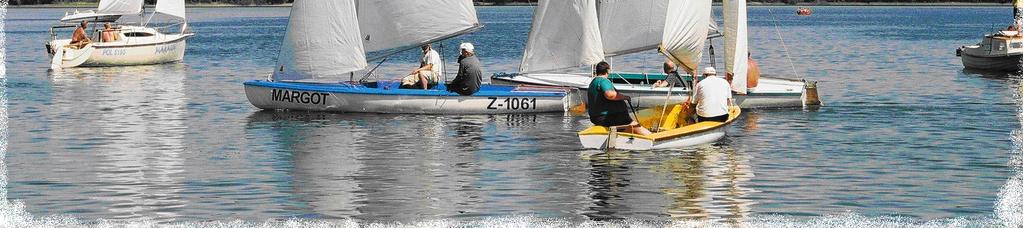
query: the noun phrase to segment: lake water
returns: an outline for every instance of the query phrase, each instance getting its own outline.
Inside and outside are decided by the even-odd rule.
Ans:
[[[766,75],[817,80],[826,106],[817,110],[750,110],[728,129],[729,136],[715,145],[680,150],[606,153],[582,149],[574,132],[590,126],[586,117],[557,114],[480,116],[450,116],[261,112],[246,101],[241,82],[265,77],[272,69],[287,22],[288,8],[189,8],[190,27],[194,32],[184,62],[152,66],[68,69],[51,73],[43,46],[50,24],[63,15],[64,9],[7,9],[6,21],[7,176],[7,199],[24,203],[26,211],[36,216],[65,215],[87,220],[189,222],[231,218],[252,221],[293,218],[382,222],[413,222],[440,219],[467,220],[516,216],[563,219],[569,221],[631,219],[654,221],[687,218],[732,222],[767,216],[782,216],[799,220],[848,213],[869,217],[898,216],[920,221],[950,218],[983,219],[994,217],[998,203],[1019,206],[999,193],[1019,188],[1006,181],[1023,179],[1019,154],[1020,132],[1021,76],[964,71],[954,51],[959,46],[978,42],[982,34],[1011,20],[1010,7],[815,7],[813,17],[795,17],[793,7],[750,7],[749,12],[752,53]],[[532,18],[532,7],[482,7],[478,13],[486,27],[479,32],[444,42],[443,51],[452,67],[457,42],[474,41],[488,73],[515,71]],[[651,52],[614,59],[618,71],[655,72],[662,58]],[[396,77],[414,67],[415,53],[405,53],[380,67],[387,77]]]

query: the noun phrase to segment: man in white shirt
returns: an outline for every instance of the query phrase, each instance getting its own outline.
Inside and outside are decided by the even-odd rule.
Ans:
[[[437,84],[439,78],[443,72],[443,62],[438,53],[432,49],[430,44],[422,45],[423,56],[420,62],[420,67],[413,70],[409,75],[402,79],[402,87],[413,87],[418,85],[424,90],[429,88],[429,86]]]
[[[732,95],[729,83],[724,79],[717,77],[715,69],[711,67],[707,67],[704,71],[705,78],[701,80],[696,84],[693,97],[690,101],[695,105],[698,118],[698,122],[707,121],[726,122],[728,118]]]

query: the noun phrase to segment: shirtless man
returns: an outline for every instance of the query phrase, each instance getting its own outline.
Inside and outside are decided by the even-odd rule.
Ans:
[[[80,26],[74,30],[70,44],[67,46],[79,49],[85,46],[91,42],[86,33],[86,31],[88,28],[88,21],[83,20],[80,24]]]

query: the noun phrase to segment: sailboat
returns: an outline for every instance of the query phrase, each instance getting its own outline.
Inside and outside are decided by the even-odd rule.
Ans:
[[[634,113],[636,121],[648,129],[654,129],[654,134],[642,135],[630,133],[619,133],[616,129],[600,126],[593,126],[577,133],[584,148],[602,149],[647,150],[687,147],[710,143],[717,141],[725,136],[725,128],[741,115],[741,108],[737,105],[729,106],[728,119],[724,122],[705,121],[694,123],[687,122],[691,113],[684,111],[682,104],[674,104],[644,109]],[[710,22],[711,0],[669,0],[662,39],[660,52],[666,56],[673,62],[688,72],[696,72],[702,57],[702,52],[708,31],[706,26]],[[744,23],[745,0],[724,0],[726,28],[736,27],[741,29],[726,29],[722,32],[726,38],[726,49],[731,50],[737,56],[744,54],[744,25],[736,25],[732,23]],[[730,72],[741,72],[743,64],[732,64],[727,67]]]
[[[956,49],[956,55],[960,57],[964,67],[970,69],[997,71],[1009,71],[1014,72],[1022,70],[1023,58],[1023,28],[1023,1],[1019,0],[1013,0],[1014,23],[1009,28],[985,35],[981,42],[974,45],[962,46]]]
[[[509,84],[524,84],[550,86],[567,86],[585,90],[591,79],[591,73],[557,73],[564,70],[594,64],[603,59],[657,49],[660,42],[657,38],[663,34],[667,0],[604,0],[582,1],[553,1],[540,1],[534,13],[533,23],[518,73],[496,73],[491,78],[494,83]],[[807,105],[820,105],[820,100],[816,96],[816,86],[801,80],[761,77],[756,88],[744,88],[745,84],[735,84],[736,101],[744,108],[772,108],[803,107]],[[612,72],[609,76],[617,90],[630,95],[637,107],[651,107],[664,104],[665,94],[672,91],[671,102],[675,103],[684,101],[690,88],[652,88],[653,83],[666,77],[664,73],[626,73]],[[722,37],[712,19],[707,25],[710,30],[707,39]],[[745,34],[745,13],[743,13],[741,28]],[[733,73],[744,77],[735,77],[745,79],[746,71]],[[685,81],[691,80],[691,76],[683,75]],[[745,62],[746,57],[732,60]],[[725,26],[733,31],[738,28]]]
[[[50,28],[51,40],[45,44],[47,51],[51,58],[51,69],[55,69],[82,66],[122,66],[155,64],[179,61],[183,59],[186,47],[186,40],[195,34],[188,31],[184,0],[158,0],[154,11],[149,17],[147,21],[141,21],[137,24],[113,24],[113,37],[120,37],[114,40],[102,40],[102,23],[109,22],[115,22],[123,15],[138,15],[144,19],[143,0],[101,0],[97,9],[93,11],[81,12],[66,16],[61,19],[59,24]],[[92,42],[80,48],[69,46],[71,39],[58,39],[56,33],[57,29],[74,28],[82,21],[90,21],[90,31],[86,31]],[[146,26],[151,19],[158,14],[166,15],[180,22],[180,30],[176,33],[164,33],[155,28]]]
[[[445,0],[429,1],[407,0],[337,0],[304,0],[295,2],[292,8],[289,24],[274,72],[265,80],[251,80],[244,82],[245,94],[252,105],[264,109],[277,109],[344,112],[438,114],[486,114],[562,112],[568,109],[569,102],[566,89],[519,86],[481,85],[480,91],[468,97],[447,91],[443,83],[429,89],[402,89],[399,81],[354,81],[355,72],[367,68],[367,60],[384,59],[389,55],[478,30],[482,28],[471,0]],[[338,78],[348,78],[352,81],[337,82]],[[335,82],[321,82],[316,79],[329,79]],[[384,53],[371,57],[366,56],[370,53]]]

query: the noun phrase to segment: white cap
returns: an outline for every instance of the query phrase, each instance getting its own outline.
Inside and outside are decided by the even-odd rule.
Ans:
[[[706,67],[704,70],[703,74],[711,74],[716,75],[716,70],[712,67]]]
[[[460,49],[463,50],[470,52],[474,52],[474,48],[473,44],[466,42],[460,44]]]

